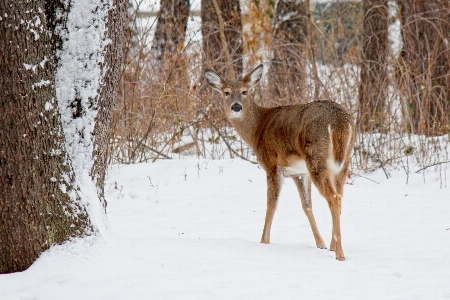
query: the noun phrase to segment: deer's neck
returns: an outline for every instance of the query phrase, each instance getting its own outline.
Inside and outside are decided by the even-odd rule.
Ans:
[[[251,104],[245,112],[242,118],[229,118],[230,122],[239,135],[251,148],[255,149],[255,144],[254,137],[256,132],[260,125],[260,121],[263,114],[266,109],[257,105],[251,101]]]

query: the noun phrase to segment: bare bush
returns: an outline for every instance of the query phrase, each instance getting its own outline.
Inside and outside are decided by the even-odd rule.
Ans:
[[[163,65],[153,58],[149,51],[147,34],[152,28],[141,29],[141,34],[137,39],[137,49],[127,62],[120,88],[113,120],[113,129],[110,147],[110,162],[129,163],[152,161],[186,155],[194,155],[216,159],[239,157],[254,162],[256,158],[230,127],[224,115],[220,96],[217,92],[202,93],[203,67],[225,69],[226,61],[206,61],[201,40],[187,38],[184,47],[179,47],[176,53]],[[279,58],[285,61],[302,61],[301,71],[305,81],[301,95],[297,91],[298,86],[277,81],[266,75],[261,85],[253,91],[255,100],[259,105],[272,106],[313,101],[316,97],[320,99],[329,99],[340,103],[357,121],[360,108],[358,96],[361,88],[360,66],[365,63],[370,66],[366,56],[361,54],[362,49],[359,28],[363,28],[362,24],[364,15],[360,4],[335,5],[332,13],[323,10],[325,6],[317,6],[313,12],[314,21],[309,28],[314,28],[313,34],[302,41],[309,51],[289,51],[289,59]],[[377,119],[380,126],[375,126],[371,132],[358,135],[352,162],[352,174],[382,169],[388,178],[390,170],[397,168],[409,173],[431,166],[440,172],[449,166],[449,135],[429,138],[425,135],[413,135],[408,126],[411,121],[405,111],[405,98],[417,94],[403,81],[411,79],[398,70],[406,70],[403,63],[398,61],[394,51],[390,51],[385,62],[386,75],[371,78],[382,82],[375,82],[375,86],[389,83],[384,99],[383,113],[373,110],[377,115],[368,115],[369,119]],[[275,72],[270,63],[273,51],[283,45],[284,40],[272,35],[270,12],[274,12],[274,7],[250,2],[244,15],[243,46],[244,73],[260,62],[264,63],[266,72]],[[286,99],[273,97],[274,84],[282,88]],[[391,20],[398,25],[398,20],[391,10]],[[352,20],[343,18],[351,11]],[[226,57],[226,53],[216,53],[217,57]],[[434,98],[445,94],[434,93]],[[441,121],[448,126],[448,119]],[[375,95],[372,85],[370,92]],[[301,48],[304,44],[293,47]]]

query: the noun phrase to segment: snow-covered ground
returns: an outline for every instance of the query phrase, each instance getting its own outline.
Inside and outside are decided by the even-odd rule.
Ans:
[[[272,245],[259,244],[265,213],[265,174],[258,166],[239,160],[207,160],[192,158],[161,160],[153,164],[115,165],[110,168],[106,188],[107,192],[109,228],[99,237],[93,237],[54,247],[45,253],[25,272],[0,275],[0,300],[109,299],[303,299],[450,299],[450,187],[440,188],[441,183],[433,172],[410,175],[408,185],[404,171],[393,171],[387,180],[382,171],[363,178],[351,178],[345,188],[342,217],[343,245],[347,261],[337,262],[332,251],[317,249],[307,220],[303,213],[295,186],[291,180],[285,181],[272,230]],[[322,235],[328,245],[331,237],[331,217],[324,199],[313,189],[314,212]],[[450,179],[450,171],[445,175]]]

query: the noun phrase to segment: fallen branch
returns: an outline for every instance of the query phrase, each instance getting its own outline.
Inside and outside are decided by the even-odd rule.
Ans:
[[[450,163],[450,161],[446,161],[442,162],[438,162],[431,165],[429,165],[414,172],[417,173],[430,167],[442,164]]]
[[[172,159],[172,158],[166,155],[160,151],[158,151],[158,150],[148,146],[149,145],[144,145],[144,147],[148,149],[150,151],[155,153],[159,156],[161,156],[166,159]]]
[[[370,181],[375,182],[373,183],[380,184],[376,181],[371,179],[364,176],[358,175],[354,175],[354,176],[369,180]]]

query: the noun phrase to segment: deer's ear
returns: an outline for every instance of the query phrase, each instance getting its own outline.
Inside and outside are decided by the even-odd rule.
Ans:
[[[218,74],[211,70],[206,70],[205,73],[205,77],[209,85],[220,92],[223,86],[222,80],[220,76]]]
[[[249,87],[250,88],[258,84],[262,76],[263,72],[263,64],[260,64],[259,66],[255,68],[252,72],[248,74],[244,77],[243,81],[247,83]]]

